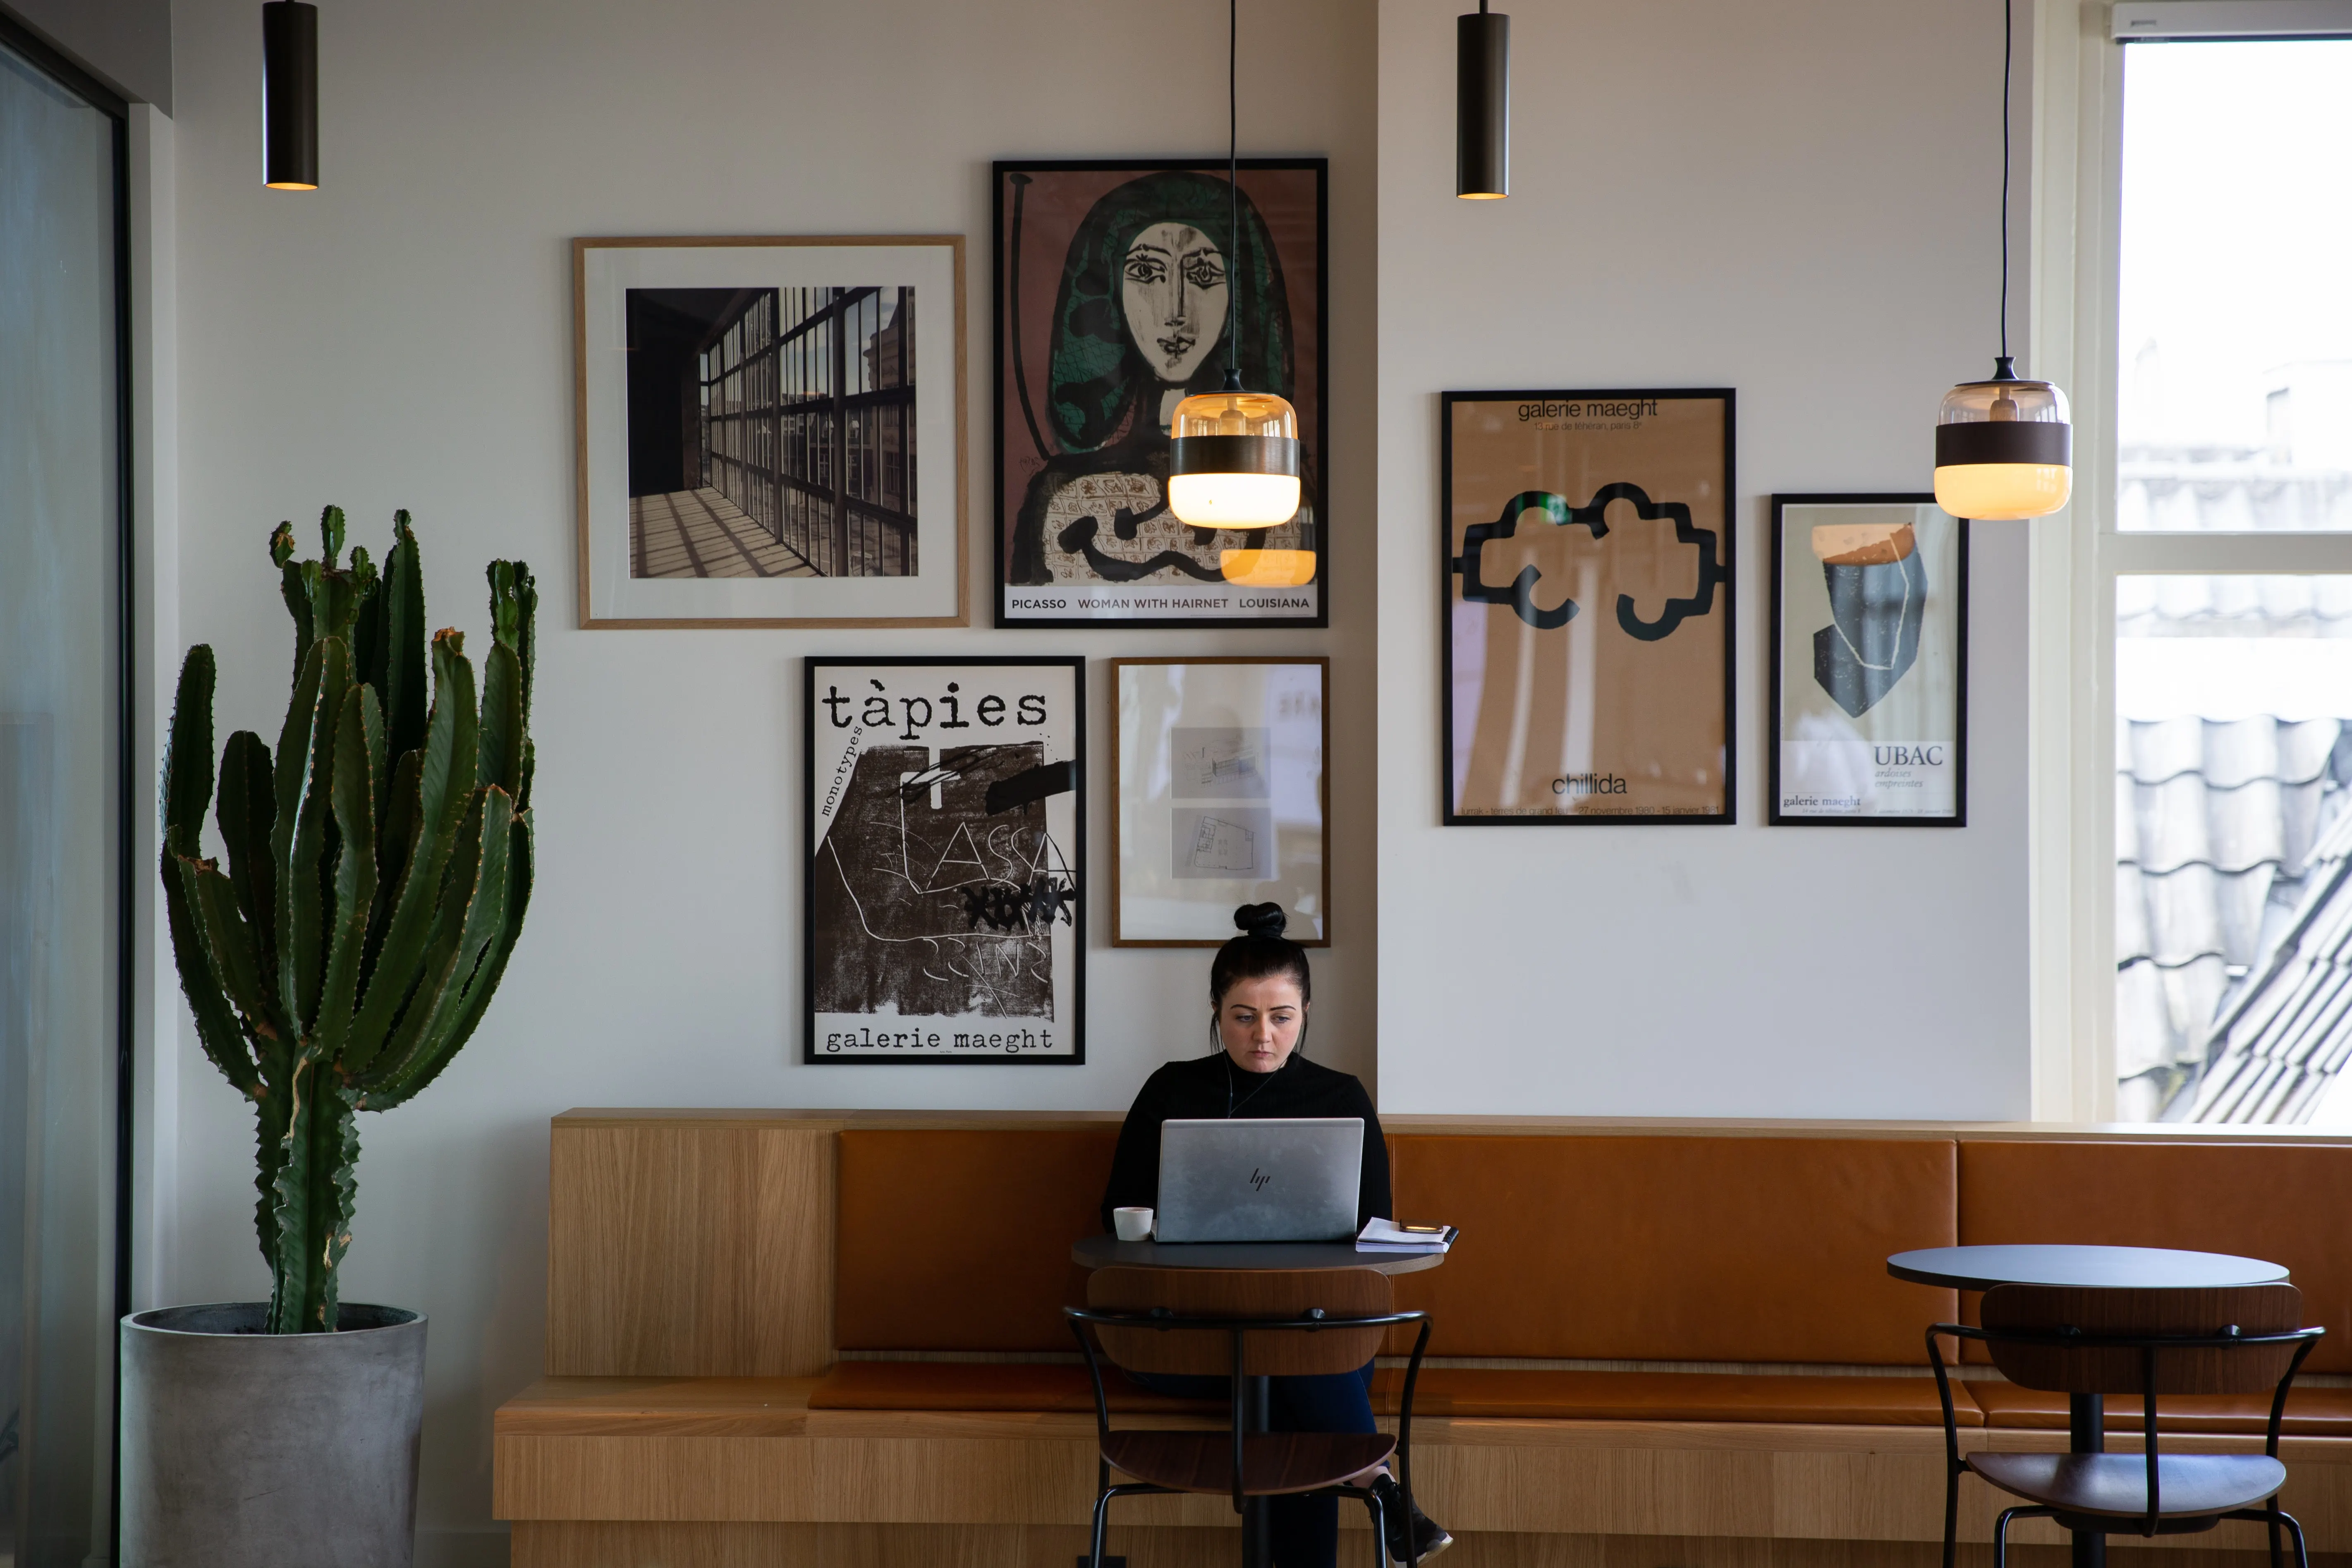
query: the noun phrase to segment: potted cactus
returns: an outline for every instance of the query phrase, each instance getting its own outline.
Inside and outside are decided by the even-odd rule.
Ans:
[[[321,515],[322,558],[297,561],[292,527],[281,523],[268,545],[295,626],[293,691],[275,752],[252,731],[231,735],[212,770],[213,650],[193,647],[180,676],[165,764],[162,876],[176,964],[205,1053],[257,1112],[258,1241],[273,1278],[270,1300],[159,1310],[124,1321],[122,1549],[125,1564],[348,1564],[405,1568],[411,1558],[425,1322],[417,1311],[340,1301],[338,1281],[355,1210],[358,1111],[393,1110],[429,1084],[472,1034],[494,994],[522,923],[532,879],[530,706],[536,588],[524,563],[489,564],[492,638],[479,689],[458,630],[426,635],[417,541],[404,510],[380,572],[360,547],[343,563],[344,515],[331,507]],[[223,855],[206,855],[204,819],[210,805]]]

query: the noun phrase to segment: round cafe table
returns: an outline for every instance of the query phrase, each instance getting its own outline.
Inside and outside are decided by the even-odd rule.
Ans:
[[[1997,1244],[1928,1248],[1894,1254],[1887,1260],[1888,1274],[1898,1279],[1932,1286],[1979,1291],[2008,1283],[2084,1289],[2207,1289],[2275,1283],[2288,1278],[2287,1268],[2267,1261],[2223,1254],[2127,1247],[2030,1244]],[[2097,1394],[2070,1394],[2070,1450],[2078,1453],[2104,1452],[2104,1398]],[[2076,1531],[2072,1543],[2074,1568],[2105,1568],[2105,1535],[2092,1531]]]
[[[1212,1243],[1162,1244],[1150,1241],[1126,1242],[1106,1235],[1081,1239],[1072,1246],[1071,1260],[1087,1270],[1110,1266],[1235,1269],[1284,1269],[1369,1268],[1390,1276],[1434,1268],[1444,1261],[1444,1253],[1412,1254],[1359,1252],[1352,1242],[1296,1243]]]
[[[1352,1241],[1317,1243],[1209,1243],[1169,1244],[1121,1241],[1111,1236],[1097,1236],[1075,1242],[1071,1260],[1088,1270],[1110,1266],[1288,1270],[1366,1268],[1391,1276],[1435,1268],[1444,1261],[1444,1252],[1417,1254],[1359,1252]],[[1272,1560],[1268,1498],[1247,1499],[1243,1516],[1243,1568],[1267,1568]],[[1270,1378],[1256,1375],[1244,1380],[1244,1430],[1253,1432],[1267,1431],[1270,1419]]]

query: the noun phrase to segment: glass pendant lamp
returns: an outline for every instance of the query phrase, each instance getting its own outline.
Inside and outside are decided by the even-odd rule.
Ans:
[[[1993,380],[1958,384],[1945,395],[1938,416],[1934,489],[1938,505],[1956,517],[1988,520],[2026,519],[2053,513],[2067,505],[2071,493],[2071,431],[2065,394],[2051,383],[2017,379],[2009,355],[1999,357]]]
[[[1992,379],[1958,384],[1943,399],[1937,427],[1934,491],[1939,507],[1956,517],[1982,520],[2014,520],[2044,516],[2064,508],[2071,497],[2071,429],[2066,396],[2051,382],[2018,379],[2008,350],[2007,312],[2009,289],[2010,99],[2013,32],[2012,0],[2004,0],[2000,332],[2001,348]]]
[[[1223,390],[1187,396],[1177,405],[1171,418],[1168,500],[1171,510],[1189,526],[1219,530],[1269,530],[1290,521],[1299,510],[1301,492],[1297,420],[1293,405],[1276,394],[1244,390],[1237,367],[1240,324],[1239,254],[1241,247],[1237,174],[1237,0],[1229,0],[1229,190],[1232,197],[1227,260],[1227,368]],[[1316,559],[1313,551],[1249,549],[1223,551],[1220,567],[1227,581],[1252,586],[1294,586],[1313,580]]]

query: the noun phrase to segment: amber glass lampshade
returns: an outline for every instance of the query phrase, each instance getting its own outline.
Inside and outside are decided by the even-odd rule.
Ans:
[[[1286,399],[1271,394],[1227,390],[1188,396],[1178,405],[1171,419],[1169,504],[1177,517],[1192,526],[1213,529],[1271,528],[1289,521],[1298,510],[1301,491],[1296,411]]]
[[[1315,551],[1293,549],[1231,549],[1220,552],[1220,571],[1226,581],[1239,586],[1265,588],[1302,586],[1314,581],[1318,560]]]
[[[1943,399],[1937,423],[1934,490],[1939,507],[1955,517],[1982,520],[2017,520],[2048,515],[2065,507],[2071,495],[2071,431],[2065,394],[2049,382],[2016,379],[2006,358],[1998,361],[1995,379],[1957,385]]]

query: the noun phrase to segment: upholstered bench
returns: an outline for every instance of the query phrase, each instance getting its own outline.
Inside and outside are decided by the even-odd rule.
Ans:
[[[2352,1146],[2292,1140],[2150,1142],[2053,1137],[2039,1130],[1610,1128],[1399,1121],[1389,1142],[1402,1215],[1455,1223],[1463,1235],[1444,1268],[1399,1279],[1401,1298],[1434,1314],[1433,1358],[1416,1392],[1415,1482],[1468,1547],[1528,1536],[1643,1537],[1626,1562],[1729,1562],[1762,1541],[1840,1542],[1841,1562],[1906,1563],[1940,1532],[1942,1432],[1924,1329],[1971,1311],[1973,1300],[1889,1279],[1885,1256],[1909,1247],[1988,1240],[2106,1241],[2252,1252],[2289,1265],[2315,1321],[2330,1328],[2288,1413],[2289,1496],[2324,1552],[2352,1548],[2352,1252],[2340,1239],[2352,1207]],[[496,1495],[520,1566],[740,1561],[1066,1563],[1079,1548],[1093,1470],[1091,1394],[1058,1309],[1084,1294],[1069,1243],[1090,1233],[1118,1124],[1114,1117],[941,1117],[573,1112],[554,1128],[548,1378],[499,1412]],[[1964,1447],[2063,1448],[2063,1401],[2013,1388],[1971,1363],[1952,1384]],[[1123,1539],[1160,1563],[1228,1563],[1231,1512],[1193,1500],[1147,1500]],[[2165,1424],[2227,1447],[2258,1443],[2262,1412],[2231,1402],[2164,1402]],[[1113,1410],[1161,1424],[1218,1420],[1222,1406],[1165,1398],[1115,1380]],[[1964,1487],[1963,1538],[1986,1539],[1992,1503]],[[2131,1448],[2137,1411],[2116,1401],[2110,1445]],[[1381,1369],[1375,1407],[1394,1415],[1402,1374]],[[2227,1526],[2205,1546],[2259,1547]]]

